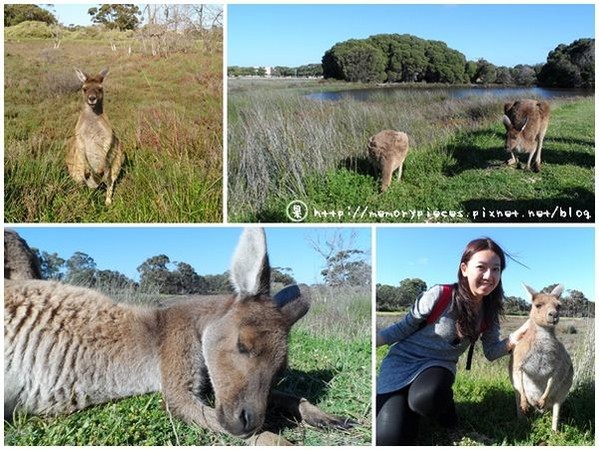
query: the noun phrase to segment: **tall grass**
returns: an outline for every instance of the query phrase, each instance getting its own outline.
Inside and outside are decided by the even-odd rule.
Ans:
[[[284,211],[287,204],[294,199],[304,200],[308,205],[321,210],[345,210],[350,207],[370,207],[371,211],[381,210],[408,209],[466,210],[481,194],[481,184],[488,185],[486,189],[495,194],[488,200],[520,200],[530,195],[527,174],[499,167],[505,158],[501,121],[503,100],[484,95],[462,99],[452,99],[447,91],[414,89],[393,91],[382,89],[379,95],[365,102],[348,98],[332,102],[310,100],[305,95],[307,86],[286,90],[277,82],[271,90],[264,84],[249,91],[235,84],[243,81],[232,82],[229,98],[229,216],[232,221],[287,221]],[[405,164],[404,183],[394,183],[386,195],[378,196],[378,180],[374,179],[365,153],[368,137],[386,128],[406,131],[410,137],[410,153]],[[579,115],[573,121],[580,122],[585,155],[593,152],[592,123],[586,113],[572,112]],[[569,182],[540,193],[545,198],[555,198],[555,192],[571,192],[572,187]],[[578,178],[585,186],[575,188],[580,193],[593,182],[592,169],[585,164],[586,172]],[[380,217],[367,215],[356,219],[351,217],[336,221],[381,221]],[[511,178],[521,185],[507,196],[503,193]],[[572,164],[581,166],[584,159],[575,154]],[[549,130],[546,147],[551,145],[552,134]],[[473,220],[464,213],[460,221]],[[565,150],[574,152],[579,150],[569,145]],[[558,109],[561,102],[556,101],[553,106]],[[398,221],[393,216],[384,221]],[[558,135],[556,141],[562,143],[562,137]]]
[[[197,43],[186,53],[174,53],[164,58],[155,58],[136,53],[129,55],[124,51],[113,52],[102,40],[63,42],[57,50],[45,41],[5,42],[5,221],[13,222],[210,222],[222,220],[222,57],[220,50],[206,52],[202,43]],[[76,184],[69,178],[64,160],[67,142],[73,134],[81,103],[80,87],[72,67],[96,74],[102,67],[111,67],[105,82],[105,111],[125,149],[126,160],[116,185],[112,207],[103,206],[103,190],[92,191]]]

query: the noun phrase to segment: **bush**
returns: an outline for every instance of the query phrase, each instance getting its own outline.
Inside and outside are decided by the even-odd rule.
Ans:
[[[17,25],[5,28],[5,40],[32,39],[50,39],[54,36],[51,28],[47,23],[36,21],[24,21]]]

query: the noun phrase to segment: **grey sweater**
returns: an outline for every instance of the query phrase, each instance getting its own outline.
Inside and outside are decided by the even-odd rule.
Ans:
[[[424,370],[434,366],[447,368],[455,375],[458,358],[468,347],[471,342],[467,339],[458,339],[456,328],[456,319],[451,307],[448,307],[434,324],[426,324],[427,317],[431,314],[434,305],[441,295],[442,287],[438,285],[428,290],[417,300],[408,313],[402,320],[380,331],[384,341],[391,346],[381,365],[377,383],[377,394],[389,393],[400,389],[408,385]],[[485,357],[491,361],[507,354],[507,345],[508,339],[500,340],[499,335],[499,325],[496,321],[494,324],[489,324],[481,336]]]

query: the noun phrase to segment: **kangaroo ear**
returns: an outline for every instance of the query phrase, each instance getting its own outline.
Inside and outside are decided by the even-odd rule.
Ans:
[[[561,296],[564,290],[564,288],[563,284],[559,284],[551,291],[550,295],[554,296],[559,299]]]
[[[527,115],[527,117],[525,119],[524,123],[519,129],[520,132],[524,130],[527,125],[529,119]]]
[[[83,83],[85,83],[88,77],[87,74],[86,74],[79,69],[78,68],[74,68],[76,74],[79,80]]]
[[[529,286],[523,283],[521,284],[529,295],[529,297],[532,301],[533,296],[537,294],[538,292]]]
[[[281,310],[286,318],[290,326],[292,325],[305,315],[308,311],[310,307],[310,292],[308,286],[304,284],[300,285],[291,285],[284,288],[273,296],[273,300]]]
[[[232,285],[240,298],[251,296],[264,295],[269,295],[270,291],[270,267],[267,253],[265,232],[262,228],[245,228],[238,243],[233,259],[230,272],[230,277]]]
[[[503,123],[506,129],[510,129],[512,126],[512,124],[510,118],[506,115],[504,115],[503,118]]]
[[[101,70],[99,74],[102,79],[102,80],[107,76],[109,72],[109,68],[105,68]]]

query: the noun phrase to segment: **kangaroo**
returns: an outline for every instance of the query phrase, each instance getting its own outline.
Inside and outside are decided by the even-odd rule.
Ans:
[[[280,374],[286,369],[290,328],[310,309],[309,291],[306,286],[290,285],[271,297],[270,292],[270,267],[263,229],[250,228],[243,232],[234,255],[230,271],[235,294],[231,296],[195,296],[166,306],[153,308],[120,304],[93,290],[44,280],[5,280],[5,341],[4,413],[7,420],[17,410],[49,415],[71,413],[89,406],[132,395],[161,391],[169,412],[188,423],[246,439],[249,443],[285,445],[287,441],[271,432],[260,432],[267,409],[275,407],[288,409],[298,418],[313,426],[348,428],[353,424],[347,419],[327,414],[303,398],[281,393],[272,389]],[[208,405],[209,393],[214,393],[214,408]]]
[[[516,391],[516,401],[518,417],[522,418],[531,405],[540,410],[545,410],[547,406],[552,406],[552,430],[557,432],[560,408],[568,393],[573,381],[573,367],[570,356],[563,345],[555,336],[555,327],[559,321],[560,297],[563,290],[563,285],[556,286],[550,294],[539,293],[525,284],[524,287],[531,298],[532,304],[530,315],[530,327],[524,336],[513,349],[509,365],[510,379]]]
[[[510,157],[507,162],[508,165],[518,165],[518,160],[514,153],[529,153],[526,169],[531,170],[536,172],[540,171],[541,161],[541,155],[544,139],[548,126],[549,120],[550,106],[548,102],[532,100],[520,100],[515,102],[508,102],[504,104],[504,110],[503,123],[506,129],[505,146],[505,150],[509,153]]]
[[[105,205],[111,205],[114,186],[124,160],[124,153],[122,145],[118,139],[103,109],[103,82],[108,73],[107,67],[95,76],[90,76],[78,69],[74,70],[82,83],[83,105],[76,125],[74,137],[70,139],[67,150],[66,161],[69,174],[78,183],[85,183],[90,189],[96,189],[102,182],[107,186]]]
[[[373,166],[378,173],[382,173],[382,177],[381,192],[385,192],[390,185],[393,172],[397,171],[397,180],[400,181],[402,176],[403,164],[407,155],[409,147],[409,143],[408,134],[392,130],[383,130],[370,138],[368,142],[368,149],[369,157]]]

